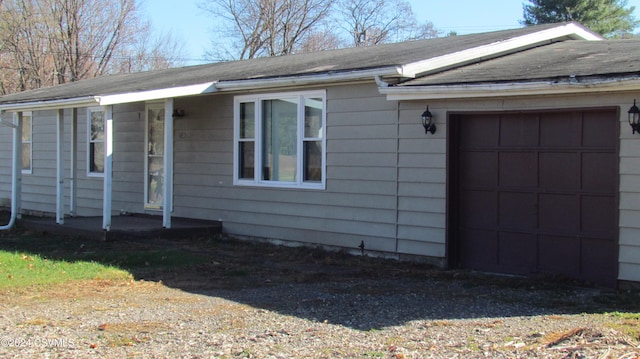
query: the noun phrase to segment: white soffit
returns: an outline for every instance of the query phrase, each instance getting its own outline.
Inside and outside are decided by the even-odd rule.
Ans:
[[[101,96],[96,96],[96,100],[103,106],[125,103],[139,102],[156,100],[169,98],[189,96],[208,93],[216,91],[215,82],[208,82],[206,83],[176,87],[145,91]]]
[[[17,112],[21,111],[44,110],[59,109],[80,107],[89,106],[95,106],[97,103],[94,97],[81,97],[77,98],[53,100],[18,103],[12,103],[0,105],[0,110],[5,111]]]
[[[557,39],[566,38],[587,40],[594,41],[601,41],[603,38],[573,23],[569,23],[564,25],[517,37],[445,55],[432,58],[427,60],[416,62],[402,66],[401,71],[403,76],[413,78],[419,75],[428,73],[434,71],[475,62],[481,59],[485,59],[494,58],[506,54],[534,47]]]

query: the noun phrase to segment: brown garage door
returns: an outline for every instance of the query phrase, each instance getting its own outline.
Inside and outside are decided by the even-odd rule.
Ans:
[[[455,115],[450,118],[454,135],[452,163],[453,192],[451,207],[453,211],[453,251],[458,265],[464,268],[503,273],[530,275],[542,273],[555,274],[614,286],[617,273],[617,239],[618,126],[616,110],[591,110],[587,111],[561,111],[530,113]]]

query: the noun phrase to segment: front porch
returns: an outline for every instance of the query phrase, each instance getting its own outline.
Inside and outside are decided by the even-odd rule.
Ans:
[[[64,224],[57,224],[53,218],[25,216],[18,220],[17,224],[24,229],[44,233],[75,236],[96,240],[108,241],[129,239],[178,239],[217,235],[222,232],[222,223],[218,221],[211,221],[182,218],[172,218],[171,228],[163,228],[163,216],[131,215],[112,216],[110,231],[102,230],[103,217],[69,217],[64,219]]]

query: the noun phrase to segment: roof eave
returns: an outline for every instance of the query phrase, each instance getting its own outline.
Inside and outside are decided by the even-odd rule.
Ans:
[[[397,87],[379,88],[379,92],[386,96],[387,100],[399,101],[406,100],[445,99],[459,99],[508,97],[573,94],[583,94],[600,92],[623,92],[640,90],[640,76],[621,78],[614,78],[607,80],[584,81],[579,83],[550,81],[524,82],[478,84],[467,84]]]
[[[217,91],[216,81],[212,81],[193,85],[181,86],[145,91],[122,93],[97,96],[96,97],[100,105],[105,106],[110,105],[158,100],[163,99],[198,95],[215,92]]]
[[[389,66],[379,68],[355,70],[309,75],[300,75],[269,78],[260,78],[244,80],[221,81],[216,84],[216,88],[220,91],[236,91],[262,89],[297,86],[307,86],[330,83],[369,80],[390,76],[396,77],[401,76],[401,68],[397,66]]]
[[[539,46],[554,41],[559,41],[563,39],[577,39],[595,41],[604,40],[604,38],[594,33],[575,23],[568,23],[556,27],[488,44],[441,56],[422,61],[411,63],[401,67],[401,72],[404,77],[411,78],[431,73],[432,72],[473,63],[479,61],[498,57]]]
[[[81,97],[65,99],[57,99],[26,102],[20,102],[0,104],[0,111],[5,112],[14,112],[38,110],[46,110],[70,108],[91,106],[98,105],[98,100],[92,96],[87,96],[85,97]]]

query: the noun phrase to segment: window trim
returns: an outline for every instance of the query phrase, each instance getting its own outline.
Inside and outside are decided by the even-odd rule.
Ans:
[[[86,163],[87,164],[86,169],[86,173],[87,177],[93,177],[104,178],[104,172],[92,172],[90,166],[91,162],[90,157],[91,159],[91,143],[98,143],[100,142],[105,143],[104,139],[101,141],[91,141],[91,118],[92,120],[91,114],[94,112],[102,112],[106,115],[105,107],[100,106],[98,107],[91,107],[87,108],[87,130]],[[105,120],[103,116],[103,121]]]
[[[327,115],[326,96],[326,90],[317,90],[313,91],[283,92],[234,96],[234,119],[233,184],[239,186],[245,186],[300,189],[309,189],[322,190],[326,189],[326,119]],[[297,134],[296,144],[297,148],[296,165],[296,182],[262,180],[261,175],[263,148],[262,107],[263,101],[279,99],[296,97],[298,101],[297,118]],[[321,165],[321,181],[304,181],[304,142],[309,140],[305,136],[305,98],[320,98],[322,102],[321,130],[323,136],[318,139],[322,142]],[[240,103],[254,103],[254,119],[255,123],[254,130],[254,174],[253,179],[239,178],[240,170],[240,142],[245,139],[240,138]]]
[[[29,115],[30,119],[29,125],[30,139],[29,141],[24,141],[22,138],[22,134],[20,134],[21,142],[21,157],[22,155],[22,149],[24,144],[29,144],[30,148],[29,169],[22,168],[21,171],[22,174],[33,174],[33,113],[30,111],[22,112],[20,122],[21,120],[22,130],[24,133],[24,117]]]

